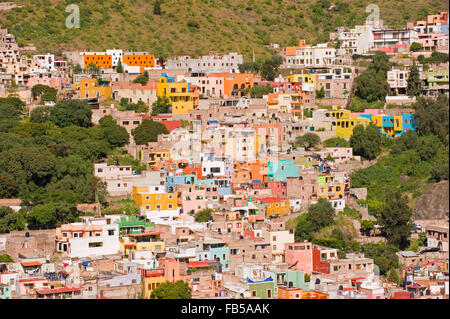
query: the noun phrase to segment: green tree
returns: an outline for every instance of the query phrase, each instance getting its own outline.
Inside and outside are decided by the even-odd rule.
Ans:
[[[418,52],[418,51],[422,50],[422,47],[420,43],[414,42],[410,45],[410,51],[414,52]]]
[[[137,216],[141,213],[140,212],[139,208],[134,201],[132,201],[125,203],[125,205],[123,207],[124,212],[125,210],[126,215],[131,216]]]
[[[361,223],[361,229],[366,236],[369,236],[371,232],[371,231],[375,230],[375,221],[369,220],[362,220]]]
[[[30,229],[40,229],[45,228],[45,229],[54,227],[57,221],[56,210],[55,206],[52,204],[40,204],[42,205],[37,205],[32,208],[27,217]]]
[[[421,93],[421,82],[419,70],[415,63],[411,66],[411,67],[409,71],[409,76],[407,80],[407,92],[409,97],[418,97]]]
[[[79,74],[83,72],[83,70],[81,66],[79,65],[81,64],[77,64],[73,69],[73,73],[75,74]]]
[[[270,94],[268,93],[273,93],[273,87],[269,84],[265,84],[267,85],[254,85],[253,87],[249,88],[248,87],[245,91],[246,96],[249,93],[251,98],[262,98],[264,94],[265,95]]]
[[[378,50],[373,57],[372,61],[369,65],[367,70],[363,72],[355,79],[356,88],[355,95],[369,102],[379,101],[378,100],[384,101],[385,97],[388,93],[390,89],[389,85],[387,81],[387,72],[392,64],[389,61],[389,57],[384,53]]]
[[[150,299],[191,299],[191,294],[192,290],[186,282],[179,280],[175,282],[167,282],[160,284],[157,288],[153,290],[151,294]]]
[[[14,262],[14,260],[7,254],[3,254],[1,255],[0,256],[0,263],[5,263]]]
[[[91,108],[87,102],[79,100],[68,100],[58,102],[53,108],[51,113],[51,117],[53,122],[60,127],[64,127],[72,125],[75,125],[83,127],[87,127],[91,126],[91,120],[92,112]]]
[[[87,68],[88,73],[93,74],[99,74],[100,72],[100,70],[95,63],[90,63]]]
[[[99,124],[103,134],[103,139],[107,141],[110,144],[111,148],[122,146],[127,143],[128,143],[129,139],[129,134],[125,128],[116,124],[115,120],[113,120],[112,116],[108,115],[109,116],[105,116],[99,120]]]
[[[295,238],[296,243],[297,242],[310,241],[313,239],[313,234],[315,229],[313,224],[307,219],[307,214],[303,214],[296,218]]]
[[[344,138],[338,137],[334,137],[336,138],[331,138],[324,141],[324,146],[327,147],[344,147],[342,148],[350,147],[350,143],[346,140]]]
[[[144,145],[150,142],[156,142],[158,134],[167,134],[168,132],[165,126],[161,123],[150,120],[144,119],[141,124],[132,131],[132,134],[137,145]]]
[[[278,69],[279,65],[277,65],[277,63],[271,59],[270,60],[266,60],[262,65],[260,73],[262,78],[268,81],[274,81],[275,77],[277,77],[279,73]]]
[[[124,71],[124,69],[121,61],[119,58],[118,64],[116,68],[116,72],[119,73],[123,73]]]
[[[43,123],[49,121],[51,121],[51,115],[53,107],[49,106],[41,106],[36,108],[31,111],[30,118],[31,122],[38,123]]]
[[[373,159],[381,153],[381,134],[376,126],[372,123],[365,128],[361,125],[358,125],[354,128],[352,136],[350,138],[350,144],[353,149],[354,155],[359,155],[365,158],[369,159]]]
[[[23,230],[26,228],[26,223],[25,219],[22,214],[17,213],[12,209],[9,207],[0,207],[0,233],[9,233],[10,231]]]
[[[398,285],[400,285],[402,281],[398,273],[398,272],[395,268],[391,268],[389,271],[387,278],[387,280],[394,283]]]
[[[51,101],[56,102],[57,96],[57,90],[54,88],[46,85],[38,84],[32,87],[32,95],[33,99],[38,99],[36,98],[41,97],[40,104],[44,104],[44,102]]]
[[[373,69],[368,69],[355,78],[356,88],[355,95],[369,102],[372,102],[380,100],[384,101],[385,97],[388,93],[390,89],[389,85],[386,78],[386,74],[382,72],[377,72]]]
[[[314,96],[318,99],[324,98],[325,96],[325,94],[324,87],[321,87],[320,90],[316,90],[315,92],[316,96]]]
[[[149,80],[149,76],[147,71],[144,71],[143,74],[137,77],[133,80],[133,83],[141,83],[139,84],[146,86]]]
[[[378,218],[378,223],[383,226],[382,231],[389,243],[401,249],[408,247],[409,243],[410,232],[412,227],[411,221],[412,211],[408,204],[408,198],[397,191],[398,192],[391,193],[386,196],[384,200],[383,208]]]
[[[398,248],[394,246],[381,242],[377,243],[372,243],[364,244],[362,248],[366,257],[374,259],[374,264],[379,267],[380,275],[386,275],[391,268],[395,269],[399,267],[398,257],[396,254]]]
[[[417,133],[420,135],[428,135],[432,134],[438,136],[443,143],[447,145],[448,144],[449,126],[449,101],[447,96],[440,94],[437,99],[427,98],[420,96],[414,105],[416,112],[415,110],[414,122],[417,127]]]
[[[307,149],[309,149],[316,146],[316,145],[320,144],[320,138],[317,134],[311,133],[306,133],[306,134],[299,136],[296,137],[295,144],[298,147],[304,147]]]
[[[170,100],[165,96],[161,97],[157,97],[157,99],[152,105],[152,111],[151,115],[154,116],[155,116],[161,113],[168,113],[171,106],[172,106]]]
[[[212,210],[208,208],[206,208],[199,211],[195,214],[195,221],[200,222],[208,222],[210,219]]]
[[[312,204],[308,209],[307,215],[307,219],[313,226],[316,231],[320,229],[333,223],[334,219],[335,212],[330,202],[326,199],[320,198],[316,204]]]

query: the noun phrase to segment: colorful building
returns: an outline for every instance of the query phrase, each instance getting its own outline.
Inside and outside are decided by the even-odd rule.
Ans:
[[[196,104],[194,100],[194,93],[191,88],[190,83],[186,82],[175,82],[175,77],[169,77],[166,73],[162,73],[157,86],[157,96],[160,97],[166,96],[170,100],[172,107],[172,114],[188,114],[189,111],[194,109],[194,105]]]
[[[159,190],[155,191],[148,186],[133,186],[133,199],[137,205],[141,210],[145,212],[160,211],[173,211],[177,210],[178,202],[177,193],[168,193],[160,191],[164,190],[164,186],[159,186]]]
[[[118,224],[119,226],[119,234],[122,235],[140,233],[144,232],[146,228],[154,227],[154,223],[144,220],[137,219],[137,217],[135,216],[129,216],[125,217],[120,217],[120,220]]]
[[[290,211],[289,200],[285,199],[286,198],[274,197],[270,197],[266,198],[262,198],[256,199],[257,205],[260,212],[265,214],[263,215],[267,218],[273,215],[283,216],[286,215],[290,214]]]
[[[138,67],[141,74],[144,70],[144,68],[151,68],[155,66],[155,57],[153,54],[134,52],[127,52],[122,55],[122,63],[125,69],[125,70],[130,67]]]
[[[226,98],[231,97],[241,97],[246,95],[244,91],[248,88],[254,87],[254,75],[251,73],[213,73],[208,76],[219,77],[224,77],[224,92],[223,96]]]
[[[304,91],[314,91],[316,87],[317,78],[316,74],[310,73],[306,74],[295,74],[287,75],[287,78],[288,82],[293,83],[300,83],[302,84],[302,88],[300,88]]]
[[[274,297],[276,288],[276,284],[273,278],[268,278],[262,281],[255,281],[248,279],[248,284],[250,292],[250,296],[254,298],[269,299],[275,298]]]
[[[166,282],[166,279],[164,275],[164,271],[161,269],[158,269],[154,270],[142,270],[143,275],[144,279],[144,298],[146,299],[150,299],[152,292],[161,284]]]
[[[337,120],[331,124],[335,124],[336,130],[336,137],[346,138],[350,138],[351,137],[353,133],[353,129],[358,125],[362,125],[366,127],[370,124],[370,119],[357,116],[354,116],[347,113],[343,113],[343,117],[336,119]]]
[[[113,65],[112,64],[112,55],[106,54],[103,52],[100,52],[96,53],[88,53],[83,55],[83,57],[84,69],[88,69],[89,65],[92,63],[98,67],[100,69],[111,69]]]
[[[78,98],[83,99],[98,98],[102,98],[106,99],[111,98],[112,94],[112,89],[110,84],[112,79],[92,78],[83,78],[74,76],[73,86],[73,90],[77,92]]]
[[[148,232],[129,234],[122,237],[120,244],[120,249],[124,257],[128,257],[132,251],[150,251],[155,253],[165,251],[165,242],[160,238],[161,232],[148,231]]]
[[[268,161],[268,175],[269,181],[285,181],[289,176],[294,178],[299,177],[299,167],[295,164],[293,160],[282,160],[278,161]]]
[[[329,175],[325,176],[318,176],[318,185],[317,198],[324,198],[328,199],[339,198],[343,198],[345,195],[345,184],[337,180],[334,175]]]

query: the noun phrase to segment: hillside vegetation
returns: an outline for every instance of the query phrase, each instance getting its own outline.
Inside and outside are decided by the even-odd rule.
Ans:
[[[96,51],[111,48],[121,48],[125,50],[146,51],[154,52],[158,56],[182,54],[202,54],[211,51],[222,53],[233,51],[240,52],[247,59],[251,58],[254,50],[257,59],[269,53],[264,46],[270,43],[278,43],[283,47],[287,45],[296,45],[301,37],[312,43],[327,41],[331,30],[340,25],[352,26],[363,23],[368,14],[364,11],[367,5],[373,3],[379,5],[381,18],[388,25],[394,27],[404,26],[407,21],[423,19],[426,15],[449,9],[447,0],[410,1],[406,0],[335,0],[183,0],[160,0],[160,15],[154,13],[155,0],[136,0],[132,1],[120,0],[16,0],[16,4],[23,7],[0,12],[0,25],[16,35],[19,45],[33,43],[40,52],[50,51],[57,53],[63,50],[76,49]],[[80,9],[80,29],[70,29],[65,27],[66,7],[70,4],[77,4]],[[331,13],[327,9],[333,4],[339,10]]]

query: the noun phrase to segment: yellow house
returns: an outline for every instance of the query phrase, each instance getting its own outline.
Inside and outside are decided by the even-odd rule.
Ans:
[[[166,279],[162,270],[152,270],[148,271],[144,271],[144,293],[145,299],[150,299],[151,294],[153,290],[154,290],[161,284],[166,282]]]
[[[128,257],[131,251],[147,251],[158,252],[165,251],[165,242],[160,237],[161,233],[159,232],[149,231],[151,232],[146,232],[133,234],[129,234],[121,238],[120,245],[120,250],[125,258]]]
[[[190,83],[184,82],[175,82],[174,77],[169,77],[166,73],[162,73],[157,85],[157,96],[161,97],[165,96],[169,98],[172,106],[172,114],[187,114],[190,110],[194,109],[194,94],[191,89]]]
[[[370,123],[370,119],[357,116],[348,115],[335,120],[336,121],[336,137],[346,138],[350,138],[351,137],[353,133],[353,129],[358,125],[362,125],[366,128]]]
[[[259,211],[260,211],[260,215],[264,213],[266,218],[271,217],[269,216],[275,215],[284,216],[290,214],[290,209],[289,200],[277,197],[272,197],[268,198],[263,198],[257,199]]]
[[[164,186],[133,186],[133,199],[139,208],[142,208],[145,212],[158,211],[172,211],[177,209],[178,205],[177,193],[170,193],[160,192],[160,189],[156,190],[157,187],[161,188]]]
[[[308,73],[310,74],[295,74],[287,75],[287,78],[288,82],[298,82],[312,84],[314,85],[314,90],[316,87],[316,75],[314,74]]]
[[[318,179],[318,184],[319,186],[317,192],[317,197],[318,199],[323,198],[327,199],[338,198],[344,198],[345,192],[345,187],[344,183],[336,182],[335,177],[335,176],[330,175],[328,176],[319,176]]]
[[[400,133],[403,129],[403,118],[401,115],[399,116],[373,115],[371,118],[372,122],[379,128],[382,134],[386,134],[390,136],[394,136],[398,130]]]
[[[144,147],[140,154],[140,160],[145,163],[148,163],[149,167],[149,168],[153,168],[157,167],[158,163],[163,162],[169,161],[171,158],[170,153],[170,149],[166,149],[149,147]]]
[[[112,89],[110,85],[112,79],[92,78],[82,78],[74,77],[73,85],[73,89],[77,92],[79,99],[90,98],[103,98],[107,99],[112,97]]]

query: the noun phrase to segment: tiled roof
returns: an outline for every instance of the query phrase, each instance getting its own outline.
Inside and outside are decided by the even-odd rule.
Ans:
[[[278,197],[269,197],[265,198],[257,198],[257,200],[264,203],[273,202],[277,202],[281,201],[286,200],[286,199]]]
[[[37,266],[41,266],[42,264],[41,262],[37,261],[31,261],[29,262],[23,262],[22,263],[21,262],[22,266],[26,267]]]
[[[159,122],[162,123],[166,128],[169,132],[170,132],[175,129],[181,127],[181,121],[163,121]]]
[[[163,232],[158,232],[152,231],[154,232],[147,232],[131,234],[128,234],[128,236],[133,237],[147,236],[151,236],[163,234]]]
[[[35,289],[36,293],[41,294],[48,294],[61,293],[79,291],[83,289],[83,287],[81,286],[72,286],[74,287],[68,286],[64,286],[66,287],[51,289]]]

